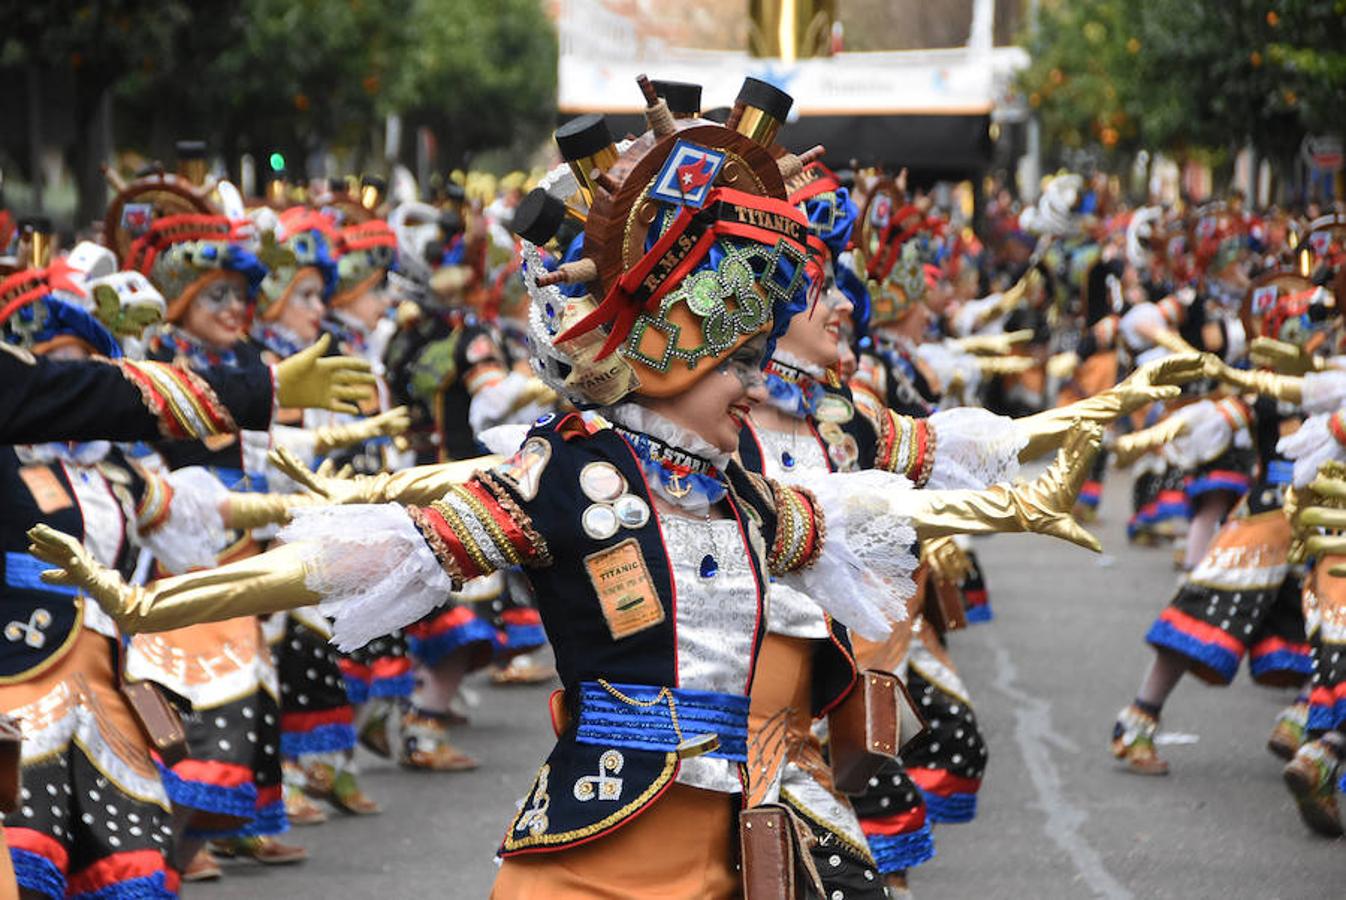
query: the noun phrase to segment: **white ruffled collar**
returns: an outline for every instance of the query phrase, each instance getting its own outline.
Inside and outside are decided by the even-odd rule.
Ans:
[[[646,407],[634,402],[625,402],[604,409],[602,415],[611,421],[631,430],[648,435],[672,447],[704,459],[722,472],[733,456],[721,451],[699,435],[674,423]]]

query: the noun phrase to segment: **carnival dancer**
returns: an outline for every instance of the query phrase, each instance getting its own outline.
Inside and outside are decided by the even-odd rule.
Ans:
[[[21,719],[24,733],[22,806],[5,824],[20,887],[31,896],[177,896],[171,807],[146,737],[156,737],[124,688],[120,635],[114,623],[72,591],[44,584],[35,575],[36,560],[24,552],[23,530],[39,522],[76,537],[100,563],[129,572],[139,545],[176,570],[214,565],[214,551],[227,525],[256,521],[249,496],[231,495],[199,468],[159,475],[146,471],[106,440],[18,445],[0,451],[1,482],[6,496],[4,582],[15,620],[8,629],[0,707]],[[103,365],[161,405],[157,433],[213,437],[235,428],[229,413],[204,384],[188,373],[156,364],[124,362],[116,339],[93,314],[54,295],[83,295],[108,324],[151,323],[147,289],[123,305],[107,283],[80,285],[68,267],[24,270],[0,282],[4,344],[57,360],[83,360],[94,354],[117,365]]]
[[[330,624],[317,609],[305,609],[274,617],[265,625],[278,669],[281,710],[281,738],[287,815],[293,824],[318,824],[327,817],[305,794],[328,801],[344,812],[365,816],[379,811],[379,806],[361,789],[354,760],[355,741],[354,716],[337,652],[329,645]],[[338,272],[331,246],[337,234],[329,218],[308,207],[291,207],[263,225],[259,257],[268,268],[261,285],[250,335],[268,364],[289,357],[319,341],[326,299],[337,288]],[[308,465],[374,429],[389,434],[402,424],[405,410],[392,410],[382,416],[347,425],[319,423],[315,416],[295,411],[271,432],[276,443],[298,452]],[[268,220],[275,214],[254,216]]]
[[[1187,671],[1211,685],[1230,684],[1244,655],[1248,653],[1250,674],[1258,684],[1301,687],[1311,673],[1310,649],[1304,634],[1299,573],[1288,560],[1291,530],[1282,509],[1293,475],[1292,467],[1277,448],[1283,426],[1297,419],[1303,399],[1303,380],[1262,370],[1242,371],[1209,357],[1213,374],[1238,393],[1213,405],[1214,413],[1191,435],[1194,442],[1224,441],[1244,427],[1252,432],[1258,458],[1257,479],[1234,516],[1219,530],[1206,554],[1146,634],[1156,654],[1134,702],[1120,712],[1113,731],[1112,753],[1137,774],[1164,775],[1169,765],[1155,751],[1154,738],[1163,704]],[[1271,273],[1263,279],[1267,291],[1249,291],[1243,313],[1253,335],[1303,344],[1334,315],[1327,294],[1297,273]],[[1250,404],[1240,397],[1245,394],[1259,394]]]
[[[677,141],[638,140],[611,170],[588,213],[590,262],[560,276],[615,287],[605,306],[583,298],[569,306],[556,290],[535,292],[539,363],[555,389],[602,406],[610,427],[594,427],[575,414],[537,424],[515,458],[460,485],[443,483],[452,466],[349,481],[313,478],[313,484],[345,500],[412,502],[413,506],[363,505],[303,512],[284,535],[292,543],[206,574],[179,576],[146,589],[130,589],[71,542],[47,530],[34,531],[35,552],[58,560],[129,628],[164,628],[195,619],[308,605],[326,595],[338,642],[351,646],[425,615],[452,585],[515,561],[529,568],[565,689],[554,706],[559,740],[505,834],[496,897],[634,895],[653,887],[676,896],[732,896],[739,891],[731,830],[746,752],[748,698],[771,571],[782,581],[817,579],[837,618],[878,638],[911,590],[903,581],[916,562],[899,549],[908,541],[962,531],[1035,530],[1097,546],[1066,513],[1099,440],[1096,427],[1075,428],[1056,464],[1034,484],[986,491],[912,492],[884,472],[820,476],[815,493],[750,476],[732,461],[743,419],[763,396],[758,367],[771,338],[806,301],[807,225],[786,202],[780,166],[798,167],[798,158],[778,161],[759,142],[730,129],[695,120]],[[622,172],[645,171],[641,184],[668,163],[689,164],[705,175],[698,196],[677,188],[667,202],[674,215],[635,236],[636,257],[652,264],[677,246],[686,265],[652,282],[654,308],[627,295],[641,280],[621,278],[644,267],[623,260],[598,223],[637,214],[617,178]],[[719,186],[703,166],[710,153],[749,167],[763,193]],[[674,208],[691,199],[724,217],[704,222]],[[662,103],[651,102],[655,134],[676,128]],[[538,289],[536,248],[525,244],[526,278]],[[673,240],[691,226],[706,229],[699,247]],[[715,292],[691,290],[714,279]]]

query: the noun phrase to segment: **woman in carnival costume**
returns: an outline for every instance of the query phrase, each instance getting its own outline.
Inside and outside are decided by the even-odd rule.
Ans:
[[[190,754],[164,773],[170,796],[185,818],[180,844],[184,852],[208,838],[221,838],[216,849],[270,863],[291,863],[305,858],[303,849],[282,844],[271,837],[287,828],[282,795],[279,716],[275,667],[256,617],[242,616],[232,620],[134,639],[128,652],[128,671],[135,677],[160,684],[191,705],[186,725]],[[220,214],[195,192],[164,175],[134,182],[119,193],[109,212],[108,234],[115,248],[125,248],[125,265],[144,274],[166,299],[166,325],[149,343],[148,356],[194,369],[216,366],[243,370],[265,366],[257,349],[245,339],[252,299],[267,271],[246,245],[245,223]],[[203,467],[221,489],[264,493],[269,479],[264,455],[271,439],[265,432],[246,432],[205,441],[164,443],[155,447],[170,469]],[[249,529],[236,529],[214,551],[224,561],[254,555],[260,548]],[[218,868],[203,847],[183,876],[189,879],[218,877]],[[379,432],[377,424],[371,432],[348,428],[342,440],[361,440]],[[172,205],[163,201],[164,195],[178,198]]]
[[[78,539],[99,562],[129,573],[141,546],[176,570],[215,564],[213,551],[227,524],[252,521],[251,497],[226,493],[198,469],[159,474],[143,468],[106,439],[7,446],[2,453],[6,499],[4,582],[14,621],[7,630],[0,707],[21,719],[24,739],[22,805],[6,822],[6,838],[24,897],[173,897],[178,885],[170,804],[142,723],[122,689],[125,683],[121,635],[114,623],[73,591],[44,583],[35,576],[37,560],[25,553],[21,532],[39,522]],[[0,282],[3,343],[21,359],[27,352],[52,361],[104,400],[113,395],[80,378],[74,359],[120,379],[150,418],[146,433],[127,433],[118,422],[101,423],[110,438],[215,438],[237,430],[233,415],[207,383],[188,372],[156,363],[126,361],[112,332],[132,338],[164,312],[163,297],[137,272],[117,272],[91,278],[62,259],[47,269],[26,269]],[[50,408],[42,429],[89,436],[99,426]],[[315,398],[293,390],[294,368],[274,376],[285,397],[311,403]],[[270,399],[273,374],[264,370],[265,382],[248,386]],[[264,426],[270,412],[258,416],[245,405],[237,410]],[[113,411],[134,420],[136,409]]]
[[[1186,435],[1159,426],[1133,440],[1152,447],[1170,441],[1180,449],[1187,443],[1194,448],[1186,456],[1202,456],[1202,447],[1228,445],[1241,429],[1250,432],[1257,457],[1256,477],[1248,494],[1213,539],[1208,550],[1145,636],[1157,653],[1132,704],[1121,711],[1113,730],[1112,753],[1136,774],[1166,775],[1169,766],[1154,750],[1154,738],[1163,704],[1187,671],[1211,685],[1230,684],[1245,653],[1253,680],[1268,686],[1303,686],[1311,674],[1312,662],[1301,609],[1301,571],[1289,560],[1290,526],[1282,509],[1294,479],[1292,466],[1279,445],[1281,435],[1296,430],[1304,413],[1322,412],[1311,375],[1307,381],[1266,370],[1238,370],[1208,356],[1213,375],[1235,391],[1232,396],[1186,408],[1173,417]],[[1338,316],[1331,295],[1297,272],[1272,272],[1258,279],[1243,302],[1242,317],[1247,334],[1297,346],[1301,355]],[[1273,751],[1287,756],[1296,750],[1308,704],[1302,699],[1280,716],[1271,743]]]
[[[534,297],[533,335],[542,372],[559,393],[602,409],[602,421],[575,415],[543,417],[513,459],[462,482],[453,463],[355,480],[309,479],[335,499],[387,503],[302,511],[283,536],[289,543],[260,556],[137,590],[88,558],[79,545],[45,529],[33,531],[34,551],[67,567],[60,581],[81,583],[128,628],[165,628],[197,620],[323,603],[335,616],[335,640],[349,647],[423,616],[454,586],[509,564],[523,565],[533,583],[565,688],[552,703],[558,741],[507,829],[495,897],[633,895],[652,890],[675,896],[726,897],[739,893],[732,824],[745,790],[749,698],[772,575],[827,601],[837,619],[880,639],[912,592],[910,542],[957,532],[1036,531],[1091,543],[1066,512],[1100,440],[1096,427],[1075,427],[1056,463],[1034,484],[977,491],[911,491],[892,473],[821,474],[806,490],[748,474],[732,459],[745,418],[765,395],[759,368],[772,340],[807,303],[808,220],[787,203],[783,176],[798,172],[798,157],[774,158],[744,105],[736,123],[760,139],[698,119],[675,125],[665,105],[646,92],[652,130],[624,149],[603,153],[604,172],[576,165],[588,194],[565,172],[547,185],[557,199],[580,192],[587,207],[586,258],[542,279],[536,247],[524,244],[525,275]],[[589,283],[604,300],[565,300],[554,280]],[[628,241],[607,238],[630,224]]]
[[[325,820],[325,814],[304,795],[328,800],[343,812],[365,815],[379,812],[379,807],[360,787],[353,758],[356,743],[355,716],[337,654],[330,644],[330,622],[312,607],[271,618],[266,628],[277,663],[281,699],[281,751],[284,758],[286,812],[292,824],[316,824]],[[250,333],[265,362],[280,361],[314,344],[321,336],[327,298],[337,289],[337,265],[331,250],[337,233],[329,218],[309,207],[295,206],[275,215],[269,211],[253,214],[262,230],[259,256],[268,269],[259,289],[257,306]],[[349,441],[340,439],[349,426],[319,424],[331,416],[284,410],[288,422],[273,429],[273,439],[295,452],[308,466]],[[401,411],[395,409],[381,418],[393,428]]]

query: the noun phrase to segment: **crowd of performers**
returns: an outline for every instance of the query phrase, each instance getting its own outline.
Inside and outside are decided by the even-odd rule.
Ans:
[[[561,681],[549,704],[557,740],[518,806],[502,805],[495,897],[904,897],[935,850],[932,826],[971,821],[988,755],[950,633],[993,617],[970,535],[1028,531],[1098,549],[1087,530],[1109,457],[1135,471],[1133,541],[1180,539],[1185,582],[1147,634],[1156,660],[1113,730],[1112,752],[1138,774],[1167,773],[1154,739],[1164,700],[1184,673],[1227,685],[1245,654],[1257,682],[1301,690],[1270,737],[1307,824],[1340,835],[1335,796],[1346,722],[1345,548],[1331,530],[1346,525],[1346,371],[1335,369],[1346,217],[1251,213],[1236,199],[1200,208],[1124,207],[1103,182],[1058,175],[1028,209],[997,196],[980,237],[954,212],[877,170],[834,171],[775,142],[792,100],[774,86],[748,78],[727,118],[702,118],[698,86],[640,80],[648,131],[617,143],[601,116],[581,116],[556,132],[563,163],[532,184],[514,177],[486,196],[450,185],[428,201],[389,195],[380,181],[276,188],[254,199],[207,175],[200,153],[118,185],[100,236],[61,253],[40,221],[15,230],[0,294],[6,624],[0,674],[1,737],[21,762],[18,782],[0,772],[7,856],[23,897],[176,897],[183,882],[221,878],[220,856],[294,865],[307,854],[277,837],[290,826],[381,811],[360,783],[356,746],[428,773],[478,767],[448,736],[466,723],[462,679],[486,667],[497,684]]]

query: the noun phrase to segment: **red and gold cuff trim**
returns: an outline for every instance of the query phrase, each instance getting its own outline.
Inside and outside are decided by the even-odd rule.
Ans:
[[[1240,397],[1228,397],[1216,403],[1216,409],[1235,433],[1250,426],[1250,411],[1247,405]]]
[[[169,518],[174,491],[170,484],[164,479],[152,473],[146,472],[145,490],[136,508],[136,524],[138,532],[143,536],[153,533],[165,524]]]
[[[426,507],[409,509],[413,520],[449,575],[459,583],[512,565],[541,566],[551,561],[545,544],[527,516],[507,495],[502,503],[498,485],[489,484],[479,475],[465,484],[451,486],[443,497]]]
[[[879,446],[876,461],[876,468],[903,475],[917,487],[923,487],[929,480],[934,464],[936,444],[936,431],[927,419],[905,416],[886,409],[880,420]]]
[[[780,575],[812,566],[821,554],[826,535],[824,514],[814,495],[807,490],[771,482],[776,503],[777,525],[775,537],[768,555],[768,568],[771,575]]]
[[[181,367],[157,362],[120,360],[115,363],[126,378],[139,388],[146,407],[159,421],[159,432],[167,439],[200,439],[220,434],[235,433],[238,429],[231,415],[207,383],[197,375]]]

